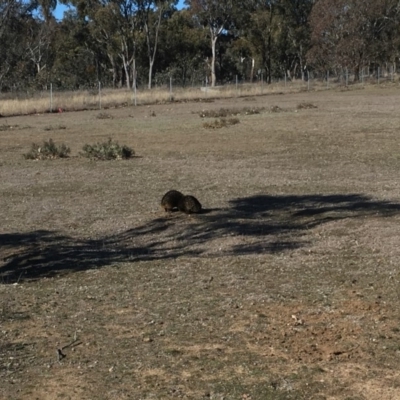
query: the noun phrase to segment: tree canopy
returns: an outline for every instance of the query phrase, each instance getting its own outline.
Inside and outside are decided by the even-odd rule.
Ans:
[[[236,79],[251,81],[262,78],[270,84],[275,78],[304,79],[306,71],[323,74],[348,69],[353,71],[355,80],[359,79],[361,69],[367,66],[372,68],[398,62],[400,54],[400,1],[393,0],[186,0],[184,9],[177,9],[177,0],[61,0],[69,9],[61,20],[54,19],[55,0],[0,0],[0,91],[43,89],[51,83],[62,89],[93,88],[100,80],[104,86],[130,88],[139,84],[148,86],[168,84],[170,77],[183,86],[208,82],[211,86]]]

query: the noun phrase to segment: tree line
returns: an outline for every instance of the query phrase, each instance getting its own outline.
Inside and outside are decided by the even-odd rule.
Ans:
[[[304,79],[305,73],[311,71],[323,74],[337,72],[346,68],[353,71],[355,80],[359,80],[361,69],[399,62],[400,50],[400,0],[185,0],[185,8],[177,9],[177,0],[60,0],[69,7],[62,20],[56,20],[53,15],[58,0],[0,0],[0,91],[8,91],[46,88],[51,83],[61,89],[89,88],[101,81],[104,86],[131,88],[140,84],[149,86],[166,84],[171,79],[183,86],[207,82],[211,86],[228,82],[262,79],[269,83],[275,78],[285,76],[289,79]]]

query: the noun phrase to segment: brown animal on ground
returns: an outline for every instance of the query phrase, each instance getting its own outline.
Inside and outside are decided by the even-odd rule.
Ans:
[[[170,190],[163,196],[161,202],[161,206],[166,212],[170,212],[174,210],[174,209],[178,209],[179,204],[182,199],[183,199],[184,195],[180,192],[176,190]]]
[[[202,207],[200,203],[195,197],[190,195],[187,195],[182,197],[178,205],[178,210],[189,214],[196,213],[200,213],[202,208]]]

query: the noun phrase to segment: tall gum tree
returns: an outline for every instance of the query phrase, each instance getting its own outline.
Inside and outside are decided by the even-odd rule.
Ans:
[[[281,74],[286,73],[289,78],[298,76],[298,72],[301,71],[302,80],[304,77],[304,70],[306,66],[306,61],[305,56],[309,46],[309,16],[315,0],[247,0],[247,9],[250,17],[247,19],[247,23],[243,29],[253,49],[253,56],[259,59],[266,73],[266,81],[271,84],[273,74]]]
[[[216,74],[216,45],[219,38],[222,34],[232,26],[235,15],[238,11],[240,2],[233,0],[186,0],[184,4],[188,5],[194,16],[199,19],[199,22],[208,27],[210,32],[211,46],[211,51],[212,55],[210,68],[211,70],[211,86],[214,87],[217,79]]]
[[[312,46],[307,57],[317,68],[327,70],[335,68],[348,68],[354,71],[354,81],[360,80],[360,71],[363,66],[373,62],[384,62],[393,52],[393,39],[398,36],[399,28],[400,2],[395,0],[319,0],[313,8],[311,15],[311,42]],[[397,35],[392,34],[397,31]]]
[[[138,16],[144,31],[146,39],[147,51],[149,66],[148,88],[151,89],[154,64],[156,56],[159,39],[160,28],[162,23],[169,13],[178,2],[177,0],[137,0],[135,1],[138,12]]]

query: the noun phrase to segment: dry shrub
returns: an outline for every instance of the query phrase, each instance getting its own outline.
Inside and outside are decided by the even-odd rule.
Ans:
[[[200,118],[225,118],[230,116],[243,115],[249,115],[258,114],[265,109],[262,107],[245,107],[241,109],[231,109],[221,108],[218,110],[204,110],[199,113]]]
[[[99,119],[113,119],[113,116],[111,114],[104,112],[100,112],[97,116],[96,118]]]
[[[237,118],[231,118],[227,119],[225,118],[220,118],[219,120],[217,119],[212,122],[205,122],[203,125],[204,128],[211,129],[219,129],[225,127],[226,127],[240,123],[240,120]]]
[[[248,115],[261,114],[259,113],[265,110],[265,108],[263,107],[253,107],[251,108],[247,107],[242,109],[241,114]]]
[[[312,103],[306,102],[304,102],[297,105],[297,110],[306,109],[313,109],[318,107]]]
[[[17,126],[19,125],[14,125],[2,124],[4,125],[0,125],[0,131],[6,131],[11,130],[19,127]]]
[[[54,126],[50,125],[45,127],[44,128],[45,131],[62,130],[66,129],[66,126],[62,125],[60,125]]]
[[[224,118],[228,116],[233,116],[239,114],[238,110],[233,109],[229,109],[221,108],[218,110],[205,110],[201,111],[199,115],[200,115],[201,118]]]
[[[70,152],[70,148],[63,144],[57,146],[51,138],[48,142],[44,141],[42,145],[39,145],[33,142],[31,149],[28,153],[24,154],[25,159],[34,160],[41,160],[63,158],[67,158]]]
[[[98,160],[104,160],[127,159],[132,158],[135,154],[134,150],[126,146],[120,146],[117,142],[113,142],[111,138],[107,142],[99,143],[92,145],[87,144],[83,146],[83,152],[81,155],[88,158]]]
[[[271,106],[270,111],[273,112],[280,112],[283,110],[278,106]]]

